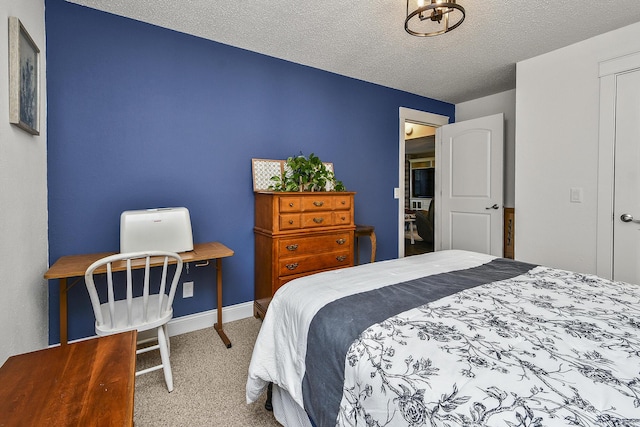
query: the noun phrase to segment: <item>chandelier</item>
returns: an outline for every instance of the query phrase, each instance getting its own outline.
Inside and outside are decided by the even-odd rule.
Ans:
[[[405,26],[405,30],[410,34],[415,36],[426,37],[439,35],[450,31],[458,27],[465,20],[465,11],[463,7],[457,4],[455,0],[443,1],[445,0],[407,0],[407,4]]]

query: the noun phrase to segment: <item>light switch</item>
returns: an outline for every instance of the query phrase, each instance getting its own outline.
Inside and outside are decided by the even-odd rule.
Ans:
[[[582,203],[583,201],[583,188],[573,187],[570,190],[570,202],[573,203]]]
[[[399,190],[401,189],[397,188],[394,188],[394,199],[399,199],[400,192]]]

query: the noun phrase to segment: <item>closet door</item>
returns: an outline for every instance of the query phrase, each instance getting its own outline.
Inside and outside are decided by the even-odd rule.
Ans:
[[[613,220],[614,235],[613,242],[613,279],[623,281],[640,284],[640,69],[616,76],[615,137],[614,205]]]

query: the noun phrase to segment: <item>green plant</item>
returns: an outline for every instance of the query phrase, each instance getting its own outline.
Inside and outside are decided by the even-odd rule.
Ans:
[[[316,156],[312,153],[307,157],[302,154],[288,158],[285,163],[284,171],[282,175],[275,175],[270,179],[275,183],[269,187],[270,190],[287,192],[304,191],[345,191],[343,183],[335,178],[335,174],[331,171],[327,169],[326,165]]]

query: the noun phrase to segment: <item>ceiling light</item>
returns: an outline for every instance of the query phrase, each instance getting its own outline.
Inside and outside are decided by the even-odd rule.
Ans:
[[[405,134],[407,135],[411,135],[413,132],[413,126],[410,124],[406,123],[405,126]]]
[[[464,8],[456,3],[456,0],[442,1],[444,0],[407,0],[407,4],[405,26],[405,30],[410,34],[415,36],[426,37],[439,35],[450,31],[458,27],[465,20],[465,12]]]

